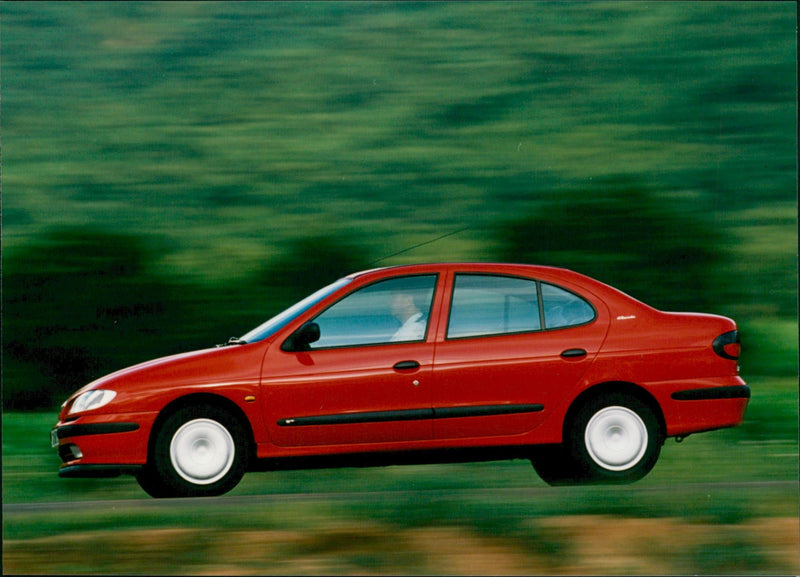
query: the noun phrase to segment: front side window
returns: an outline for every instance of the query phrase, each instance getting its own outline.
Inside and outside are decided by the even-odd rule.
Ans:
[[[384,280],[359,289],[336,303],[313,320],[320,327],[320,338],[311,345],[311,349],[368,345],[398,342],[417,342],[425,340],[436,281],[436,275],[420,275]]]
[[[575,294],[550,284],[542,283],[541,288],[545,321],[545,328],[550,329],[581,325],[594,320],[596,314],[594,308],[586,301]]]
[[[525,332],[541,330],[541,326],[538,299],[538,287],[536,281],[519,278],[486,275],[458,274],[455,279],[447,335],[449,339]]]

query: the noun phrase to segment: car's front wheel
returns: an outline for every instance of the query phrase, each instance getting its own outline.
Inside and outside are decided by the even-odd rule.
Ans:
[[[149,460],[137,478],[143,489],[153,497],[179,497],[220,495],[229,491],[237,485],[246,470],[248,459],[248,445],[244,428],[236,417],[226,410],[213,406],[200,405],[181,408],[166,419],[156,433]]]

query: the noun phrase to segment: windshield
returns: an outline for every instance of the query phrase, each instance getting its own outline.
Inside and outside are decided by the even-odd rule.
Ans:
[[[242,336],[240,340],[249,343],[260,341],[270,336],[290,322],[295,318],[343,286],[351,282],[351,279],[343,278],[319,290],[285,310],[246,334]]]

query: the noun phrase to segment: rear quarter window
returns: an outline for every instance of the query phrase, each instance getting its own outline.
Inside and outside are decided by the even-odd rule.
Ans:
[[[596,312],[593,306],[583,298],[569,291],[547,283],[541,283],[541,291],[546,329],[552,329],[583,325],[593,321],[596,317]]]

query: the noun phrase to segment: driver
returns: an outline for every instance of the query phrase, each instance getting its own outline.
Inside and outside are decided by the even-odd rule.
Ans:
[[[398,292],[392,295],[390,299],[390,306],[391,314],[402,324],[391,338],[391,342],[414,341],[422,340],[424,336],[426,324],[423,318],[423,314],[416,305],[412,295],[407,293]]]

